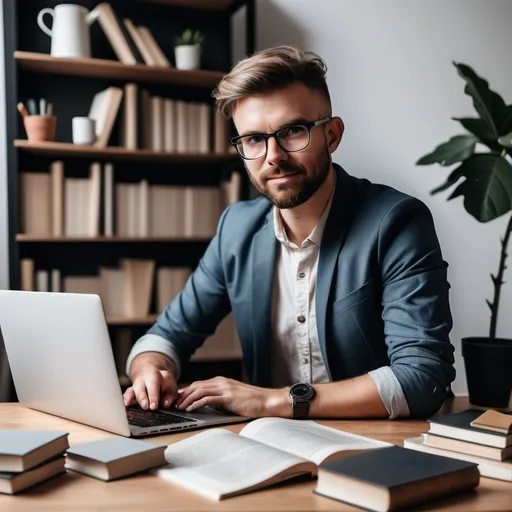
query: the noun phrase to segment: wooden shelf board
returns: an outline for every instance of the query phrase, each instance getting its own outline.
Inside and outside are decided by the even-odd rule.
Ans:
[[[58,236],[50,236],[46,237],[23,234],[19,234],[15,237],[17,242],[26,243],[173,243],[194,242],[205,243],[209,242],[212,238],[204,237],[114,237],[99,236],[97,237],[80,237]]]
[[[230,6],[233,2],[233,0],[140,0],[147,3],[155,3],[169,5],[169,6],[184,7],[205,10],[224,10]]]
[[[157,317],[157,315],[149,315],[145,317],[136,317],[132,318],[124,317],[107,317],[107,324],[110,325],[128,326],[131,325],[149,325],[153,324]]]
[[[226,163],[238,157],[232,153],[220,154],[210,153],[206,154],[190,153],[180,153],[158,152],[146,149],[130,150],[121,147],[113,146],[101,147],[76,145],[72,143],[58,142],[32,142],[22,139],[15,139],[14,146],[26,152],[38,155],[101,158],[116,160],[135,160],[168,163],[195,164],[213,164]]]
[[[122,80],[133,80],[152,83],[162,83],[198,87],[215,87],[225,73],[221,71],[199,70],[179,70],[173,67],[155,67],[142,64],[127,65],[115,60],[88,58],[79,59],[73,58],[54,58],[47,54],[21,51],[15,51],[13,55],[23,69],[34,72],[81,76],[87,76],[101,78],[110,78]]]

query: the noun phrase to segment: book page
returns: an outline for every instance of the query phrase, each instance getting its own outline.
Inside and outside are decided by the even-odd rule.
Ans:
[[[330,457],[335,455],[352,454],[360,451],[392,446],[391,444],[352,434],[321,425],[311,420],[295,420],[279,418],[263,418],[253,421],[243,428],[239,435],[249,438],[309,460],[318,465]]]
[[[153,472],[159,476],[171,482],[176,483],[212,499],[218,500],[229,495],[245,492],[292,468],[291,475],[285,475],[277,481],[302,473],[316,473],[316,467],[308,461],[233,433],[225,429],[210,429],[168,446],[165,455],[168,465]]]

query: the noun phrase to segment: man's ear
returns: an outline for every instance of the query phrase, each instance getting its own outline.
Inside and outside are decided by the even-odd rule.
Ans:
[[[327,140],[329,153],[332,154],[336,150],[340,143],[345,129],[343,121],[340,117],[335,117],[328,123],[327,130]]]

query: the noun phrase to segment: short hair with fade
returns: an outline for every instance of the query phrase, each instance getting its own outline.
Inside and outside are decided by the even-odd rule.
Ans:
[[[321,57],[315,53],[302,50],[296,47],[282,45],[263,50],[238,62],[228,74],[223,77],[212,94],[217,110],[226,118],[231,118],[239,100],[245,97],[265,92],[279,90],[295,83],[302,83],[310,89],[322,92],[331,107],[331,100],[326,81],[327,66]]]

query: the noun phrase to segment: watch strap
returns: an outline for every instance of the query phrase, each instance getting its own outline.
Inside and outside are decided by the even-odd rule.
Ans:
[[[293,398],[292,411],[293,419],[305,419],[309,417],[309,409],[310,405],[309,400],[303,401],[299,401]]]

